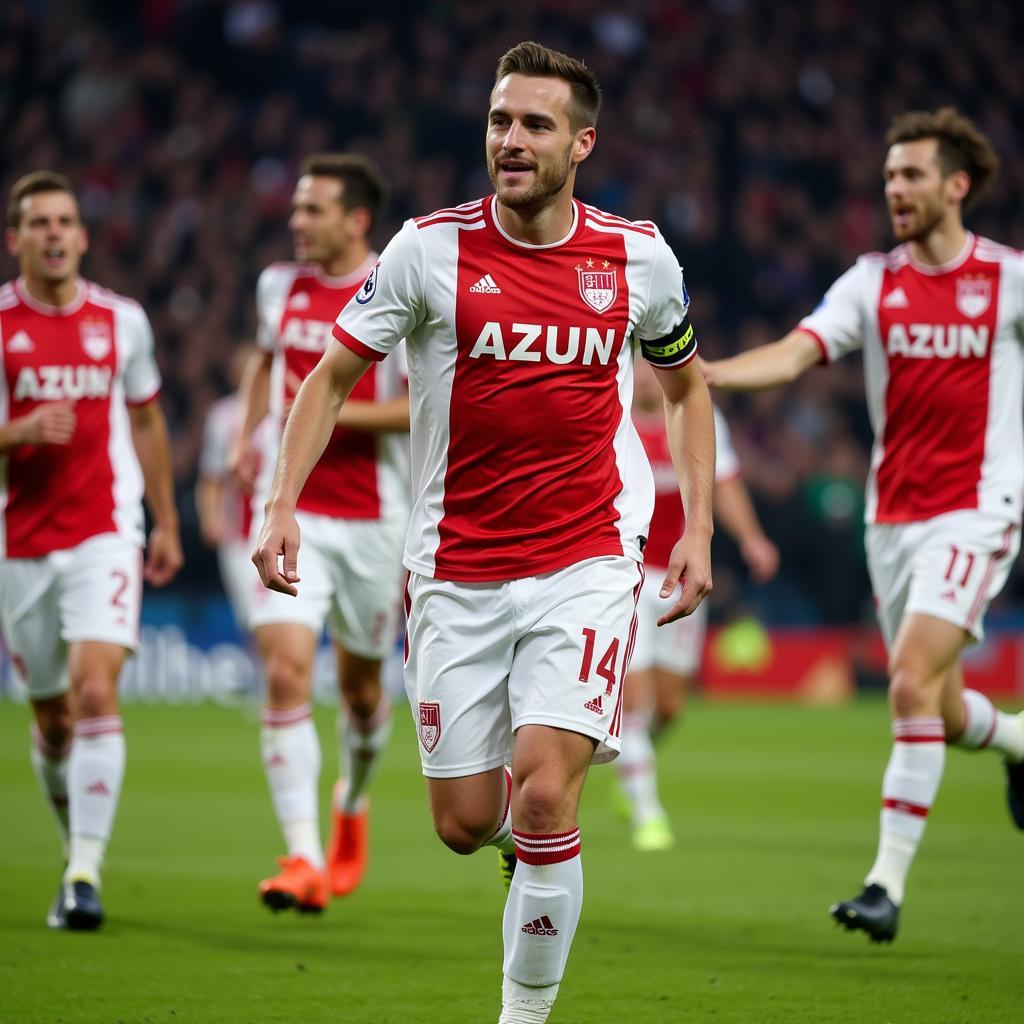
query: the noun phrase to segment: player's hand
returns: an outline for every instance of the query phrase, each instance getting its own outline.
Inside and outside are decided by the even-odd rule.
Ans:
[[[701,372],[708,387],[713,387],[717,385],[715,363],[706,361],[698,355],[696,359],[698,367]]]
[[[740,547],[740,553],[756,582],[763,583],[775,576],[779,566],[780,556],[777,548],[766,536],[760,535],[745,541]]]
[[[297,559],[300,542],[300,531],[292,509],[278,506],[268,510],[252,558],[264,585],[269,589],[297,597],[298,590],[295,584],[302,582],[297,574]]]
[[[260,451],[250,438],[239,437],[234,443],[228,462],[228,470],[237,486],[247,495],[251,495],[259,472],[261,457]]]
[[[669,567],[660,591],[660,598],[670,599],[676,591],[677,586],[682,585],[678,599],[669,611],[657,620],[657,626],[665,625],[692,613],[712,589],[709,539],[696,534],[686,533],[676,544],[671,553]]]
[[[153,586],[161,587],[169,583],[176,576],[184,562],[179,532],[177,527],[155,526],[149,536],[143,573],[144,579]]]
[[[72,440],[77,421],[73,401],[64,400],[42,403],[24,417],[25,444],[34,445],[51,444],[56,445],[67,445]]]

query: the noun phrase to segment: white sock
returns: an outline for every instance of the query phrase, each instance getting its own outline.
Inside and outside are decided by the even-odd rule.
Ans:
[[[283,712],[265,708],[261,736],[263,763],[273,805],[285,839],[289,856],[301,856],[318,868],[324,868],[324,859],[320,836],[317,789],[321,765],[321,751],[309,703]]]
[[[945,758],[944,726],[941,718],[933,717],[896,719],[893,724],[894,743],[883,781],[883,808],[881,814],[879,846],[875,861],[864,883],[882,885],[895,904],[902,904],[906,877],[924,831],[927,817],[941,781]]]
[[[515,844],[512,833],[511,806],[512,778],[510,766],[504,766],[506,789],[506,796],[504,808],[495,831],[482,845],[495,847],[505,853],[512,853],[515,849]]]
[[[64,876],[66,881],[84,880],[98,888],[103,858],[117,809],[125,769],[125,745],[120,715],[111,715],[80,720],[74,724],[74,737],[68,761],[67,771],[70,839],[68,865]]]
[[[499,1023],[545,1021],[560,984],[581,911],[583,888],[579,828],[564,833],[544,835],[526,834],[513,830],[518,864],[507,899],[503,919],[504,959],[503,1008]]]
[[[337,726],[340,747],[339,764],[344,766],[341,776],[345,783],[335,790],[335,808],[348,816],[365,808],[366,802],[365,795],[378,767],[381,753],[387,744],[391,731],[391,715],[390,702],[382,691],[378,706],[370,718],[365,720],[357,718],[343,700],[339,712]]]
[[[56,822],[64,858],[67,860],[69,849],[69,821],[67,771],[71,745],[70,739],[63,747],[53,747],[49,745],[36,724],[32,727],[32,744],[30,748],[30,760],[38,781]]]
[[[990,748],[998,751],[1012,762],[1024,762],[1024,719],[1017,715],[1010,715],[995,708],[989,699],[977,691],[965,689],[962,694],[966,718],[964,730],[954,743],[958,746],[967,749],[977,749]]]
[[[622,750],[616,762],[616,766],[623,789],[631,806],[634,826],[665,814],[658,796],[654,745],[650,733],[650,717],[644,714],[630,713],[622,716]]]

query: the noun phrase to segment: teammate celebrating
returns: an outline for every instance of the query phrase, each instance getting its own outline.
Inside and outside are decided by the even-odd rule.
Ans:
[[[390,730],[390,708],[381,686],[381,660],[393,647],[401,595],[401,549],[408,518],[407,396],[401,351],[360,379],[351,403],[336,417],[327,450],[311,475],[297,507],[305,545],[305,585],[298,601],[260,588],[249,620],[265,667],[268,694],[262,733],[263,761],[274,807],[289,849],[278,874],[260,883],[261,898],[270,908],[318,912],[326,906],[328,888],[338,896],[353,892],[362,878],[367,861],[368,787]],[[366,240],[382,205],[384,186],[373,165],[359,156],[328,154],[307,159],[296,188],[290,222],[297,262],[268,266],[258,282],[259,347],[242,379],[242,427],[233,461],[243,485],[252,487],[258,462],[268,469],[255,488],[260,501],[265,499],[281,429],[297,389],[330,343],[334,317],[356,292],[378,260]],[[336,645],[342,701],[338,724],[343,774],[334,790],[334,822],[326,866],[320,838],[317,789],[322,755],[311,714],[312,672],[317,643],[326,623]],[[268,406],[275,428],[265,433],[274,446],[259,453],[252,437]]]
[[[160,385],[150,326],[142,308],[77,276],[88,240],[70,184],[64,176],[40,170],[18,180],[9,193],[6,242],[20,269],[20,277],[0,288],[0,622],[13,661],[25,683],[34,717],[32,762],[57,822],[67,861],[61,887],[47,918],[50,927],[92,931],[105,917],[99,895],[101,865],[115,815],[124,772],[125,747],[117,698],[117,679],[127,654],[137,648],[142,579],[159,586],[171,581],[182,562],[165,421],[156,400]],[[143,488],[153,521],[144,567],[139,553],[144,544]]]
[[[701,661],[707,617],[704,603],[691,615],[659,630],[655,624],[667,607],[658,587],[666,572],[674,541],[683,530],[683,513],[662,412],[662,395],[653,370],[644,361],[636,360],[633,420],[653,469],[655,485],[655,506],[644,556],[646,576],[637,607],[637,631],[623,698],[622,752],[616,764],[625,804],[632,824],[632,845],[643,852],[668,849],[676,842],[658,795],[654,740],[678,718]],[[773,577],[778,567],[778,550],[764,534],[740,475],[740,468],[724,416],[715,408],[715,517],[735,540],[754,578],[761,583]]]
[[[267,586],[293,595],[306,585],[294,507],[342,404],[368,368],[407,338],[411,396],[414,507],[406,545],[408,634],[406,674],[436,831],[451,850],[468,855],[486,844],[514,850],[518,860],[504,914],[503,1022],[545,1021],[557,992],[580,913],[583,889],[577,807],[588,764],[613,759],[619,747],[622,677],[628,663],[642,572],[640,558],[654,498],[650,471],[629,416],[634,348],[658,367],[687,517],[687,534],[676,544],[661,592],[666,598],[685,582],[663,623],[692,612],[711,586],[709,550],[714,443],[711,401],[693,357],[697,348],[677,261],[653,223],[633,223],[573,200],[576,170],[593,149],[600,96],[595,76],[581,62],[534,43],[520,43],[500,59],[491,98],[484,143],[495,195],[406,222],[338,320],[334,344],[302,386],[289,420],[254,559]]]
[[[999,164],[989,142],[969,121],[950,108],[899,115],[890,127],[884,172],[886,201],[898,246],[888,254],[866,254],[831,287],[820,306],[783,340],[704,367],[709,384],[734,389],[753,389],[791,382],[809,367],[863,348],[868,405],[876,437],[867,494],[867,556],[881,626],[889,651],[889,695],[894,743],[883,781],[880,839],[876,858],[859,896],[833,904],[831,914],[847,928],[865,930],[874,941],[894,938],[906,879],[943,773],[946,742],[968,749],[993,748],[1006,758],[1010,808],[1016,824],[1024,829],[1024,718],[1001,713],[980,693],[964,689],[960,658],[968,644],[982,639],[984,611],[1005,582],[1019,547],[1024,458],[1021,410],[1024,361],[1019,339],[1024,328],[1024,259],[1021,254],[964,230],[962,214],[983,192]]]

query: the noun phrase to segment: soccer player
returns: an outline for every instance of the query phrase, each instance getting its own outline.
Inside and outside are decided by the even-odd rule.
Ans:
[[[394,645],[401,599],[401,552],[408,516],[408,401],[401,350],[366,374],[333,424],[329,445],[310,477],[297,508],[305,546],[306,583],[298,600],[259,587],[249,620],[265,668],[267,699],[261,736],[263,761],[273,804],[288,847],[279,873],[260,883],[261,898],[270,908],[320,912],[330,892],[349,895],[361,882],[368,856],[368,788],[390,731],[390,707],[381,685],[381,661]],[[378,259],[366,241],[383,203],[384,185],[373,164],[358,155],[326,154],[307,159],[295,190],[290,225],[297,262],[270,265],[258,280],[258,347],[242,380],[242,426],[233,462],[244,486],[256,485],[257,500],[265,500],[281,430],[297,389],[329,344],[336,314],[358,290]],[[333,791],[333,827],[326,864],[320,838],[318,795],[321,752],[311,713],[312,672],[317,645],[325,623],[336,647],[341,694],[338,727],[343,772]],[[274,427],[266,433],[273,445],[259,453],[252,436],[268,407]],[[267,471],[255,482],[257,462]]]
[[[243,631],[248,632],[251,607],[261,584],[251,562],[251,542],[252,506],[251,495],[242,490],[231,471],[231,457],[242,420],[242,404],[237,390],[211,405],[206,417],[199,460],[196,502],[201,537],[208,546],[216,550],[221,580],[236,622]],[[234,355],[231,366],[238,369],[235,376],[238,380],[253,355],[252,346],[243,346]],[[253,440],[258,451],[260,442],[259,433],[267,423],[265,419],[256,429]]]
[[[1019,339],[1024,328],[1024,259],[1021,254],[965,230],[961,214],[980,197],[999,165],[990,143],[973,124],[950,107],[930,112],[908,112],[893,119],[884,167],[885,197],[898,246],[888,253],[868,253],[832,285],[819,307],[782,340],[704,367],[710,384],[741,391],[791,382],[811,366],[863,349],[868,407],[876,437],[867,492],[867,558],[881,626],[889,652],[889,701],[893,722],[893,746],[883,781],[880,837],[876,857],[859,896],[833,904],[831,914],[847,928],[864,930],[876,942],[895,937],[907,875],[943,774],[946,744],[996,750],[1006,761],[1010,810],[1018,827],[1024,827],[1024,719],[999,712],[983,694],[964,689],[960,658],[968,644],[982,640],[984,611],[1003,586],[1019,547],[1024,458],[1021,412],[1024,359]]]
[[[659,593],[660,580],[666,575],[673,543],[683,530],[683,513],[664,420],[662,395],[654,371],[642,360],[636,360],[632,417],[655,475],[655,506],[644,554],[646,576],[637,607],[638,620],[634,647],[624,692],[621,754],[616,763],[624,806],[632,825],[632,843],[640,851],[668,850],[676,841],[658,795],[654,741],[678,718],[701,662],[707,617],[704,603],[691,615],[660,629],[655,624],[668,606]],[[715,517],[733,537],[755,581],[765,582],[777,572],[779,557],[776,547],[765,535],[740,475],[740,468],[725,419],[715,407]]]
[[[92,931],[105,917],[100,898],[101,866],[117,807],[125,767],[125,746],[117,697],[118,676],[127,654],[137,649],[142,579],[158,587],[172,580],[182,562],[165,421],[156,399],[160,386],[150,325],[138,304],[80,278],[78,270],[89,241],[68,179],[49,171],[37,171],[15,181],[8,198],[6,245],[19,264],[20,277],[0,288],[0,621],[11,658],[25,684],[34,717],[32,763],[56,819],[67,863],[58,895],[46,919],[50,927]],[[143,491],[153,520],[144,563]]]
[[[546,1021],[558,988],[580,914],[583,887],[577,805],[589,763],[611,760],[619,749],[622,679],[628,663],[642,573],[641,549],[654,502],[650,470],[629,414],[635,349],[659,368],[688,530],[676,544],[661,592],[666,598],[684,584],[663,622],[691,613],[711,586],[709,550],[714,443],[710,398],[693,357],[697,348],[677,260],[653,223],[625,221],[572,198],[577,168],[592,152],[600,95],[595,75],[581,62],[535,43],[520,43],[500,59],[490,102],[484,145],[494,195],[406,222],[337,321],[334,344],[304,383],[290,417],[254,559],[269,588],[300,595],[306,578],[294,508],[339,410],[364,373],[406,337],[411,400],[414,507],[406,545],[408,640],[406,677],[436,831],[447,847],[466,855],[488,844],[515,856],[503,923],[505,955],[501,1023]]]

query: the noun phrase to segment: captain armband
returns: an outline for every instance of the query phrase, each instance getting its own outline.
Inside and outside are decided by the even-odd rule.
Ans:
[[[688,362],[696,352],[697,346],[693,325],[687,315],[680,325],[661,338],[653,340],[640,339],[641,352],[645,359],[656,367],[676,367]]]

